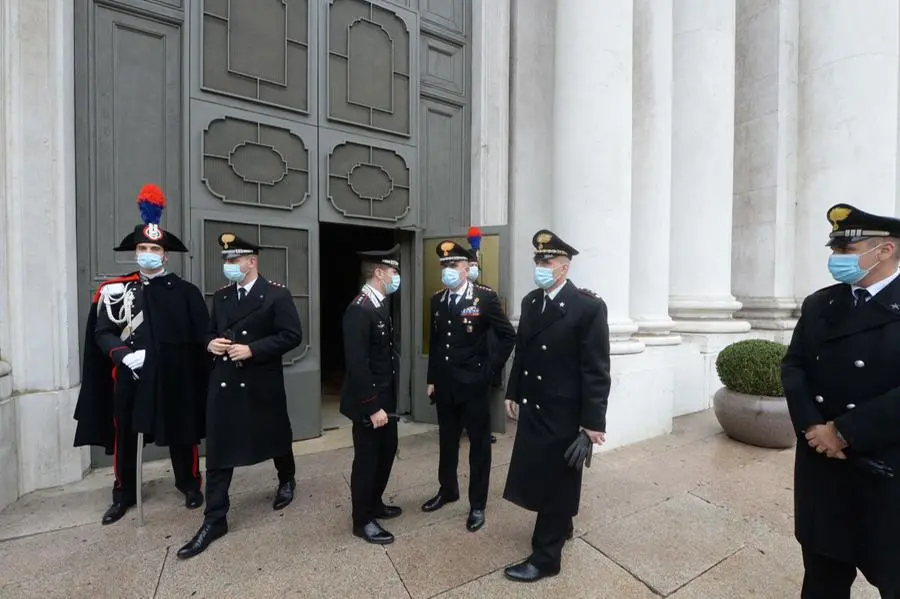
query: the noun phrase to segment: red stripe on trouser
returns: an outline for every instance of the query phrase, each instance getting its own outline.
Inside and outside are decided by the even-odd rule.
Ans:
[[[114,484],[114,488],[121,488],[121,483],[119,477],[117,466],[118,432],[117,420],[114,416],[114,435],[113,458]]]
[[[192,472],[194,478],[198,480],[202,487],[202,477],[199,471],[199,446],[194,444],[193,449]]]

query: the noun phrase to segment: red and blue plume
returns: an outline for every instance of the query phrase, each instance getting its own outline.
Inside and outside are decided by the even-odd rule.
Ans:
[[[150,224],[159,225],[161,217],[166,205],[165,196],[158,186],[151,184],[146,184],[140,190],[137,200],[142,220],[146,224]]]
[[[470,227],[468,231],[467,238],[472,249],[478,250],[480,249],[481,235],[480,229],[476,227]]]

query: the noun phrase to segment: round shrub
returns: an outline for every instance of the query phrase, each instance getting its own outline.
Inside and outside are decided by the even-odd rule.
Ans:
[[[744,394],[771,397],[782,397],[784,393],[781,380],[780,364],[788,348],[780,343],[758,339],[751,339],[736,342],[724,348],[718,355],[716,361],[716,369],[719,377],[724,386],[731,391]]]

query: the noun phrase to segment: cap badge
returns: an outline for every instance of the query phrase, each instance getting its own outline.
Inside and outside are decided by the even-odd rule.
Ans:
[[[223,233],[220,239],[222,243],[224,249],[229,249],[229,245],[235,241],[235,236],[230,233]]]
[[[150,240],[157,241],[163,237],[163,234],[157,224],[152,223],[145,226],[143,232],[144,236]]]
[[[852,210],[848,208],[841,207],[831,208],[828,214],[828,220],[833,224],[833,231],[838,231],[839,227],[839,223],[843,221],[851,214]]]
[[[454,248],[455,244],[453,242],[447,241],[440,244],[440,249],[443,253],[444,257],[449,256],[449,252]]]
[[[544,249],[544,244],[549,243],[552,239],[552,235],[548,233],[542,233],[537,236],[536,241],[538,244],[538,249]]]

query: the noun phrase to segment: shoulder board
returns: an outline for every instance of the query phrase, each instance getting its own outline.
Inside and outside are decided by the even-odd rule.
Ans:
[[[490,287],[483,285],[475,283],[474,285],[476,289],[483,291],[494,292],[494,291],[495,290]]]
[[[227,289],[233,285],[230,283],[229,283],[218,289],[217,289],[215,293],[217,293],[226,289]]]
[[[286,287],[282,284],[269,280],[267,284],[271,285],[275,287],[284,288]]]
[[[581,288],[577,289],[583,294],[595,299],[601,299],[599,295],[593,291],[589,289],[585,288]]]
[[[131,273],[131,274],[119,277],[115,277],[101,282],[94,294],[92,299],[92,303],[97,303],[105,289],[108,285],[115,284],[123,284],[130,282],[138,281],[140,276],[136,273]]]
[[[441,294],[444,293],[445,289],[442,288],[433,293],[433,296],[436,296]]]
[[[352,303],[354,305],[362,305],[368,302],[369,300],[368,296],[364,293],[359,293],[354,299]]]

